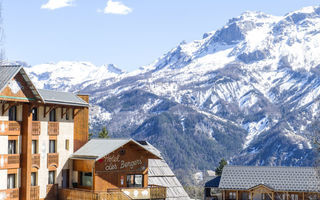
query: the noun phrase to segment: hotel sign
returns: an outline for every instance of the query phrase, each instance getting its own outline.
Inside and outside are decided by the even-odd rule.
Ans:
[[[145,168],[143,164],[142,159],[138,159],[130,160],[128,161],[120,158],[120,155],[111,155],[113,156],[108,156],[104,158],[105,168],[104,166],[105,171],[124,170],[132,170],[140,167],[143,171]],[[142,167],[140,166],[143,165]]]

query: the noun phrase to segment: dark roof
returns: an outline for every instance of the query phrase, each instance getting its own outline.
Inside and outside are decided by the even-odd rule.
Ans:
[[[39,89],[38,91],[43,99],[44,103],[59,104],[63,105],[78,106],[84,107],[88,106],[88,103],[76,95],[72,93],[68,92],[62,92],[50,90]]]
[[[218,176],[209,181],[205,183],[205,187],[211,187],[209,188],[214,187],[219,187],[220,179],[221,181],[221,176]]]
[[[320,192],[319,169],[311,167],[286,167],[246,166],[226,166],[224,167],[219,187],[221,189],[228,189],[247,190],[253,187],[260,185],[264,185],[276,191],[295,191],[316,192]]]

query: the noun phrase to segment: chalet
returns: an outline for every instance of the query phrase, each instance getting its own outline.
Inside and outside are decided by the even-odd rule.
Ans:
[[[161,156],[160,152],[147,142],[128,139],[92,139],[88,143],[89,95],[76,95],[72,93],[37,89],[21,66],[12,65],[0,66],[0,181],[0,199],[24,200],[35,199],[86,199],[90,200],[111,199],[183,199],[189,199],[183,188]]]
[[[221,191],[222,196],[222,200],[309,200],[320,199],[320,188],[319,169],[312,167],[279,167],[257,166],[225,166],[221,178],[218,189]]]

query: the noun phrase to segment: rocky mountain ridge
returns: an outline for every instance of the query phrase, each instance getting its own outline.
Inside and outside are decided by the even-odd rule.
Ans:
[[[86,92],[91,95],[91,127],[93,132],[97,132],[105,124],[113,136],[122,137],[130,137],[147,140],[163,152],[165,158],[184,183],[190,183],[185,174],[199,170],[214,169],[221,157],[227,158],[232,164],[245,165],[278,165],[301,166],[313,165],[315,158],[312,146],[313,129],[319,113],[320,69],[320,6],[304,8],[281,17],[268,15],[260,12],[245,12],[240,16],[229,20],[225,26],[218,30],[204,34],[202,39],[188,43],[183,42],[151,64],[133,72],[124,72],[111,65],[98,67],[88,62],[64,62],[34,66],[27,68],[32,80],[41,88]]]

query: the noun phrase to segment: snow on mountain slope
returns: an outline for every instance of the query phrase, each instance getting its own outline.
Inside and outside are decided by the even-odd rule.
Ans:
[[[36,83],[42,87],[85,92],[91,95],[91,127],[96,133],[100,126],[106,125],[112,135],[122,137],[131,137],[148,140],[163,152],[166,159],[175,170],[195,170],[213,168],[223,156],[235,164],[262,165],[312,165],[314,158],[312,147],[312,125],[316,122],[320,108],[319,102],[320,80],[320,7],[309,7],[280,16],[273,16],[258,12],[245,12],[240,16],[229,20],[225,26],[218,30],[205,33],[201,39],[189,43],[183,42],[149,65],[142,67],[136,71],[128,73],[106,66],[97,67],[89,63],[63,62],[57,64],[39,65],[27,69]],[[192,159],[197,156],[201,154],[201,159]]]
[[[114,65],[112,64],[100,66],[98,67],[91,63],[87,62],[74,62],[62,61],[57,63],[43,64],[37,65],[30,68],[26,68],[27,71],[33,79],[38,87],[43,88],[49,89],[53,89],[74,90],[73,86],[82,84],[80,85],[84,86],[90,83],[97,83],[102,81],[102,80],[114,78],[121,74],[126,73],[119,69]]]

